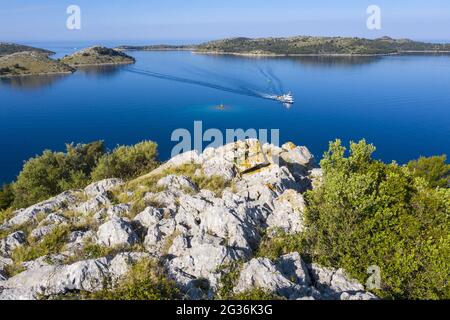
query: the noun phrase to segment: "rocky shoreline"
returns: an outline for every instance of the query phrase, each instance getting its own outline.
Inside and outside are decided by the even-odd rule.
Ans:
[[[135,180],[125,182],[119,179],[109,179],[93,183],[83,190],[68,191],[41,203],[15,211],[0,226],[0,299],[50,299],[83,292],[94,293],[105,289],[105,283],[115,283],[128,273],[132,265],[143,259],[151,259],[162,266],[164,274],[176,284],[185,299],[217,299],[232,265],[239,266],[233,270],[236,274],[231,290],[235,295],[259,288],[285,299],[368,300],[377,297],[365,290],[364,286],[346,275],[344,270],[328,268],[306,261],[297,251],[271,259],[260,255],[263,235],[281,230],[288,234],[298,234],[304,231],[303,216],[305,205],[302,193],[321,182],[321,171],[308,149],[288,143],[280,147],[268,144],[261,145],[256,139],[233,143],[216,149],[206,149],[202,154],[192,151],[173,158],[152,172]],[[43,255],[35,254],[31,260],[20,258],[18,253],[40,247],[58,230],[67,230],[65,241]],[[228,183],[220,190],[201,189],[182,172],[188,167],[195,170],[195,176],[218,177]],[[105,256],[90,257],[83,254],[89,245],[105,249]]]

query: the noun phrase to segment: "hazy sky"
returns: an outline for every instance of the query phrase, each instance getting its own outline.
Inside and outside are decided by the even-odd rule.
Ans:
[[[0,0],[0,41],[18,41],[129,40],[176,40],[191,41],[240,36],[256,37],[263,36],[317,35],[377,37],[383,35],[395,37],[406,37],[421,40],[450,40],[450,0],[444,0],[316,0],[222,0],[89,0]],[[66,30],[66,8],[72,4],[80,6],[82,15],[82,30]],[[373,3],[381,8],[382,18],[382,30],[378,31],[368,30],[366,26],[367,15],[366,8]]]

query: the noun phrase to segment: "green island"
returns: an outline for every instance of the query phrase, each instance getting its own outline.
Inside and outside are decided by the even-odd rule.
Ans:
[[[419,42],[407,39],[395,39],[388,37],[383,37],[375,39],[368,39],[352,37],[329,37],[295,36],[297,37],[275,38],[257,38],[255,39],[242,37],[219,40],[204,43],[197,45],[176,46],[166,45],[140,46],[121,46],[116,49],[123,50],[146,50],[150,51],[163,50],[187,50],[200,53],[265,56],[284,56],[307,55],[385,55],[415,53],[450,53],[450,45]]]
[[[0,77],[33,76],[43,75],[66,74],[75,72],[77,68],[85,66],[97,66],[110,65],[131,64],[135,62],[134,58],[114,49],[99,46],[95,46],[78,51],[71,55],[63,57],[62,59],[53,59],[49,56],[55,54],[50,51],[26,46],[10,44],[0,44]]]

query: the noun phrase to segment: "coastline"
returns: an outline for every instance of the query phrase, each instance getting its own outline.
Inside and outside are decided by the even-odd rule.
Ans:
[[[409,54],[450,54],[450,51],[439,51],[427,50],[421,51],[417,50],[411,51],[404,51],[388,53],[368,54],[360,54],[338,53],[322,53],[300,54],[295,54],[257,53],[246,53],[232,52],[210,51],[200,51],[190,48],[164,48],[150,49],[147,48],[143,49],[115,49],[121,51],[136,51],[149,52],[153,51],[158,52],[183,51],[188,51],[194,54],[217,55],[239,56],[256,58],[263,57],[368,57],[391,56],[399,56]]]
[[[0,75],[0,79],[15,78],[24,77],[43,76],[63,75],[67,75],[72,74],[76,72],[76,70],[73,71],[59,72],[37,73],[33,74],[28,74],[10,75]]]

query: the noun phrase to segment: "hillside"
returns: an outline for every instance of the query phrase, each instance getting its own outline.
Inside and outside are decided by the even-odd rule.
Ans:
[[[120,51],[104,47],[98,46],[94,46],[77,52],[73,54],[60,59],[60,61],[73,67],[84,66],[107,65],[130,64],[135,62],[134,58]]]
[[[22,76],[31,75],[37,75],[58,74],[71,73],[75,71],[72,67],[55,60],[50,59],[47,54],[34,51],[29,51],[27,52],[20,52],[11,54],[6,56],[0,57],[0,77]]]
[[[298,252],[292,251],[272,260],[256,253],[265,230],[282,230],[293,235],[304,230],[303,213],[306,208],[302,194],[320,177],[320,170],[315,168],[314,159],[306,148],[287,144],[281,148],[265,144],[263,153],[257,140],[232,144],[201,154],[190,152],[177,156],[148,174],[127,182],[115,178],[98,181],[81,190],[72,190],[30,207],[12,212],[0,226],[0,265],[0,299],[32,299],[92,296],[96,298],[108,298],[102,291],[108,283],[116,283],[130,272],[137,272],[132,266],[143,261],[160,261],[150,266],[162,265],[165,279],[160,276],[161,285],[174,290],[162,289],[166,294],[160,298],[177,298],[179,292],[191,299],[206,299],[214,296],[226,298],[230,295],[244,295],[250,290],[258,290],[289,299],[376,299],[374,295],[366,292],[361,284],[347,276],[343,270],[323,267],[305,262]],[[272,153],[293,164],[291,169],[263,159]],[[226,288],[226,269],[233,267],[237,277]],[[235,151],[238,156],[235,162],[228,161]],[[141,284],[139,290],[154,290]],[[147,277],[155,271],[148,270],[142,276]]]
[[[51,55],[55,53],[53,52],[48,50],[22,45],[11,43],[4,43],[0,42],[0,57],[3,56],[8,55],[19,52],[28,52],[32,51],[42,53],[47,55]]]
[[[359,38],[327,37],[320,37],[298,36],[300,37],[280,38],[261,38],[257,39],[243,38],[236,38],[207,42],[196,47],[196,51],[208,53],[238,54],[261,55],[367,55],[390,54],[399,54],[412,51],[421,52],[450,52],[450,45],[446,44],[434,44],[418,42],[406,39],[402,39],[398,40],[387,37],[380,38],[374,40]]]

